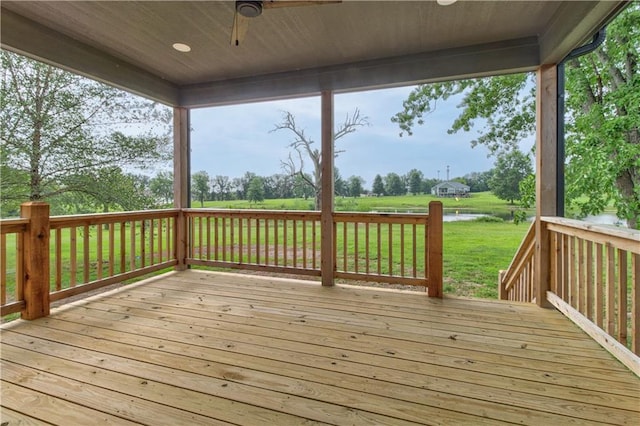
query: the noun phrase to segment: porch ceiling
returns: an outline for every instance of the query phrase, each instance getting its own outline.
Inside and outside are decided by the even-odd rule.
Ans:
[[[247,35],[239,47],[230,44],[234,1],[148,2],[77,1],[70,2],[3,1],[1,7],[2,47],[55,64],[171,105],[187,107],[235,103],[315,94],[322,90],[346,91],[529,70],[545,63],[557,63],[572,49],[588,40],[595,31],[624,5],[624,1],[584,1],[460,2],[444,7],[433,1],[414,2],[346,1],[340,3],[264,10],[262,15],[250,21]],[[189,53],[179,53],[171,47],[174,42],[187,43],[193,50]]]

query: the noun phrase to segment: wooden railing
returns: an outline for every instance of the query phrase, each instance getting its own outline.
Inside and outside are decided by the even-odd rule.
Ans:
[[[22,219],[0,220],[0,288],[2,316],[21,312],[23,318],[30,319],[48,315],[50,302],[55,301],[171,267],[181,268],[190,265],[244,269],[312,276],[321,276],[321,212],[296,211],[181,209],[50,217],[48,204],[35,202],[23,204]],[[438,202],[432,202],[429,215],[335,213],[332,226],[334,278],[420,285],[427,286],[430,297],[442,297],[442,205]]]
[[[281,273],[288,273],[313,276],[320,276],[320,212],[312,211],[228,210],[208,209],[185,209],[184,213],[187,220],[188,237],[189,243],[186,264],[196,265],[254,270]]]
[[[507,300],[525,302],[532,302],[535,298],[534,273],[535,251],[535,225],[533,222],[524,237],[508,269],[499,273],[499,297],[503,300]]]
[[[23,237],[28,228],[29,223],[29,219],[9,219],[2,220],[0,228],[0,304],[2,307],[2,316],[12,313],[19,312],[24,306],[23,292],[24,284],[24,275],[23,271],[24,259],[24,246]]]
[[[155,211],[96,214],[54,217],[50,218],[51,242],[51,301],[54,301],[170,267],[176,264],[175,251],[175,238],[177,210],[153,210]]]
[[[320,276],[321,253],[320,238],[320,211],[223,210],[209,209],[186,209],[189,246],[186,263],[192,265],[245,269],[313,276]],[[442,211],[440,203],[436,202],[430,205],[430,215],[405,214],[333,213],[334,278],[427,286],[430,296],[440,297],[442,289]]]
[[[549,235],[550,270],[549,289],[544,298],[570,318],[640,376],[640,266],[640,231],[606,227],[575,220],[553,217],[542,217],[541,229]],[[534,275],[535,249],[531,229],[514,259],[509,270],[500,275],[500,295],[502,299],[512,300],[531,301],[536,297],[534,289],[538,278]]]
[[[170,210],[49,217],[47,204],[30,202],[29,217],[1,221],[0,262],[0,274],[1,316],[23,311],[23,317],[40,316],[47,313],[49,303],[174,266],[177,262],[175,254],[177,210]],[[34,312],[25,314],[27,298],[41,301]],[[29,241],[42,242],[43,248],[37,251]]]

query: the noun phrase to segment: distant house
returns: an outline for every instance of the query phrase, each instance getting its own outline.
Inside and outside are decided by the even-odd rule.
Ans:
[[[446,181],[438,184],[432,187],[431,191],[432,195],[440,197],[469,197],[470,188],[469,186],[458,182],[452,181]]]

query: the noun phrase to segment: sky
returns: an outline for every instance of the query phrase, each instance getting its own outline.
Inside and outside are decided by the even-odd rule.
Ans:
[[[370,124],[336,141],[336,149],[345,151],[336,158],[335,164],[344,180],[353,175],[364,177],[366,189],[370,187],[376,174],[385,175],[391,171],[402,175],[414,168],[422,171],[426,178],[447,179],[446,170],[449,165],[450,178],[492,169],[495,158],[487,158],[488,150],[482,146],[471,148],[470,142],[477,134],[473,131],[448,135],[447,131],[461,110],[457,108],[461,98],[451,98],[446,102],[440,102],[436,111],[425,117],[425,124],[414,127],[412,136],[399,136],[400,130],[397,124],[391,122],[391,117],[402,109],[402,103],[413,87],[397,88],[335,95],[334,101],[336,126],[343,122],[346,116],[358,108],[363,116],[367,116]],[[298,125],[320,147],[320,97],[294,99],[232,106],[194,109],[191,114],[191,172],[205,170],[210,176],[225,175],[231,178],[242,176],[247,170],[262,176],[283,173],[280,162],[287,159],[294,136],[289,130],[272,131],[277,123],[281,122],[283,111],[289,111],[294,115]]]

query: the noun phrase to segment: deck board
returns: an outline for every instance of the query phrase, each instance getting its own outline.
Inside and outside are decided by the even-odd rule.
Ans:
[[[640,418],[640,380],[557,311],[519,303],[448,298],[441,300],[428,299],[425,294],[345,286],[329,288],[302,281],[196,271],[169,274],[54,310],[50,317],[30,322],[18,321],[2,327],[2,416],[17,424],[32,418],[34,424],[82,424],[88,416],[108,424],[393,424],[636,424]],[[77,417],[62,416],[67,410]]]

